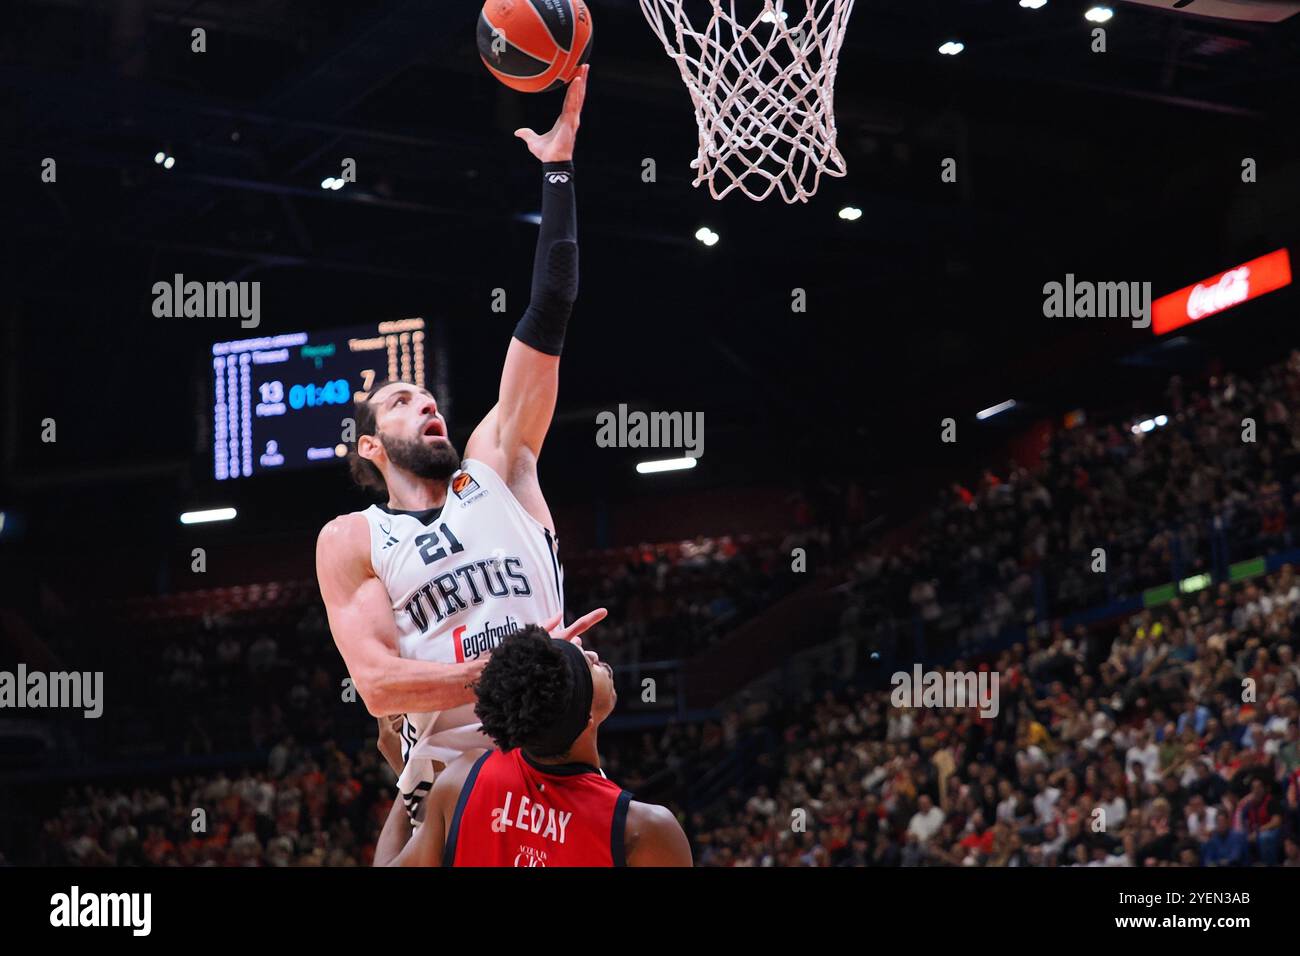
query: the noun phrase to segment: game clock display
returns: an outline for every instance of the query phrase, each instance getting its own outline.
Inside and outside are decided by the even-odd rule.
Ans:
[[[393,377],[425,385],[425,320],[414,318],[332,330],[300,332],[215,343],[212,347],[211,417],[214,479],[221,481],[341,459],[347,454],[343,430],[354,397],[370,389],[376,381]]]

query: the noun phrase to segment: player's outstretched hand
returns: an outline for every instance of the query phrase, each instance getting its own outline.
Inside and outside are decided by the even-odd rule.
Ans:
[[[549,132],[540,135],[530,128],[520,128],[513,135],[524,140],[532,154],[543,162],[558,162],[572,160],[575,141],[580,122],[580,114],[585,95],[589,65],[584,64],[575,78],[569,83],[561,115]]]
[[[608,613],[607,608],[598,608],[582,616],[566,627],[561,626],[562,622],[562,611],[541,625],[554,639],[569,640],[581,646],[580,635],[605,618]]]

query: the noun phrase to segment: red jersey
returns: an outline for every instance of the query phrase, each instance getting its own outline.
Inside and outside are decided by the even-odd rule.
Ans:
[[[477,760],[467,776],[455,808],[444,849],[443,866],[499,866],[602,867],[626,865],[624,841],[626,818],[632,795],[605,777],[597,767],[581,763],[550,765],[537,763],[518,748],[508,752],[490,750]]]

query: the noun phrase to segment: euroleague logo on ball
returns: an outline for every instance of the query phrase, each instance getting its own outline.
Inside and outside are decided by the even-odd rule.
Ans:
[[[468,472],[462,472],[452,479],[452,491],[458,498],[462,499],[472,494],[481,488],[478,484]]]

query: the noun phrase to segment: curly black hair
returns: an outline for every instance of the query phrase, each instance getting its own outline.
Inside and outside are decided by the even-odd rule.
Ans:
[[[552,752],[537,749],[529,743],[544,736],[546,731],[563,717],[573,691],[573,676],[562,655],[544,629],[534,623],[510,635],[493,651],[475,686],[478,699],[474,710],[485,732],[503,752],[522,746],[536,757],[559,757],[566,751]]]

